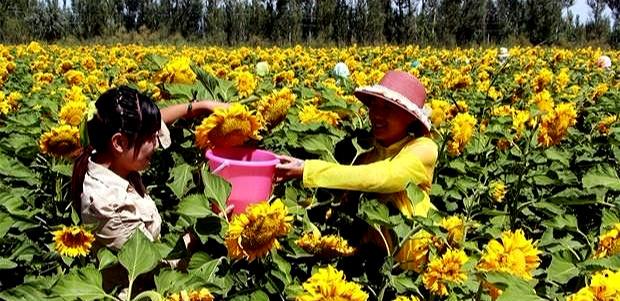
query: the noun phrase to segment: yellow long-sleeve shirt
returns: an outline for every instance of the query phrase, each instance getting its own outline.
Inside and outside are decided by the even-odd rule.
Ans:
[[[390,202],[406,216],[426,216],[429,210],[434,207],[430,201],[429,195],[432,182],[434,168],[437,160],[438,148],[435,142],[426,137],[414,138],[409,136],[387,147],[376,145],[374,150],[364,157],[359,165],[344,165],[318,160],[309,160],[305,162],[303,177],[303,184],[307,187],[315,187],[350,190],[376,193],[379,199],[386,202]],[[416,269],[418,261],[415,243],[413,240],[408,240],[397,254],[396,258],[404,269]],[[408,183],[413,183],[420,187],[424,194],[424,198],[416,203],[412,202],[407,196],[405,189]],[[391,250],[393,246],[391,237],[387,234],[388,246]]]

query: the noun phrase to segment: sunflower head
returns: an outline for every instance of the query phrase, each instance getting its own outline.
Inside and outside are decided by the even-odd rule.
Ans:
[[[60,124],[67,124],[75,127],[79,126],[86,112],[87,105],[86,102],[80,101],[71,101],[64,104],[59,113]]]
[[[229,226],[226,238],[226,243],[230,257],[236,259],[246,258],[249,261],[263,257],[271,250],[280,246],[277,238],[285,236],[290,232],[292,218],[288,213],[286,206],[278,199],[271,204],[264,202],[251,205],[247,207],[245,212],[234,216]]]
[[[198,290],[183,290],[177,293],[171,295],[166,298],[165,301],[210,301],[214,300],[214,297],[208,289],[204,288]]]
[[[259,121],[262,125],[266,125],[272,128],[281,122],[285,118],[288,111],[295,101],[296,95],[286,87],[278,91],[275,91],[261,99],[257,105],[257,109]]]
[[[368,299],[368,294],[363,291],[360,285],[354,282],[346,281],[344,273],[331,266],[325,268],[321,268],[315,273],[305,282],[302,285],[304,289],[304,293],[296,297],[296,301],[315,301],[326,300],[359,301],[364,301]]]
[[[55,249],[58,253],[64,256],[75,257],[88,255],[91,247],[95,239],[91,233],[83,228],[78,226],[73,226],[69,227],[63,226],[62,228],[51,233],[54,237]]]
[[[258,132],[260,125],[256,117],[243,105],[236,103],[231,105],[228,109],[216,109],[215,112],[203,120],[201,124],[197,127],[195,132],[196,136],[196,145],[201,149],[217,147],[229,147],[240,146],[251,138],[254,139],[260,139]]]
[[[81,148],[79,130],[79,128],[66,124],[53,128],[42,135],[39,141],[39,147],[42,154],[50,154],[59,157],[72,157],[76,155]]]
[[[306,233],[295,243],[308,252],[324,258],[331,258],[351,255],[356,251],[354,247],[349,246],[347,240],[337,235],[327,235],[323,236],[319,231]]]

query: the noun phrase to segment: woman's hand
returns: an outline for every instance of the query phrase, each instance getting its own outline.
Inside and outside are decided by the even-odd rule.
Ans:
[[[213,112],[217,109],[227,109],[231,104],[212,100],[201,100],[196,102],[192,103],[192,108],[188,113],[190,118],[194,118],[201,115],[205,115],[209,114]]]
[[[287,180],[293,178],[302,178],[303,176],[304,165],[304,161],[290,156],[282,155],[277,155],[278,159],[280,160],[280,164],[276,165],[276,181],[281,182],[279,181]]]

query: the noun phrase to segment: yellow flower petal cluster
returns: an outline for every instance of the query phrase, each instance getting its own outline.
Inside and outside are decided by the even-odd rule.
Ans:
[[[546,68],[541,69],[538,74],[534,77],[532,86],[535,92],[539,92],[543,91],[552,81],[553,79],[553,72]]]
[[[331,266],[327,266],[326,268],[321,268],[302,284],[304,289],[304,293],[296,297],[295,301],[325,301],[329,300],[348,301],[364,301],[368,299],[368,294],[364,292],[359,284],[352,282],[346,281],[344,273]]]
[[[495,107],[492,110],[492,115],[501,117],[510,116],[512,115],[513,109],[511,106],[507,105],[503,105]]]
[[[72,257],[85,256],[89,253],[91,246],[95,239],[93,235],[82,227],[76,226],[68,227],[64,226],[60,229],[52,232],[54,243],[54,248],[60,255]]]
[[[167,62],[165,66],[159,72],[155,74],[154,81],[158,83],[165,83],[188,84],[193,84],[196,80],[196,74],[192,71],[190,65],[191,61],[188,57],[182,56],[173,59]]]
[[[609,89],[609,86],[605,83],[601,83],[596,86],[592,92],[591,97],[591,99],[596,100],[606,93]]]
[[[234,216],[230,223],[226,237],[226,243],[229,257],[236,259],[246,258],[249,261],[263,257],[269,253],[273,248],[277,249],[280,245],[277,238],[286,236],[290,230],[292,218],[288,213],[286,206],[277,198],[272,204],[265,202],[250,205],[246,208],[245,212]]]
[[[443,76],[442,81],[443,86],[448,89],[456,90],[468,87],[472,84],[472,79],[470,75],[458,69],[449,69],[449,71]]]
[[[563,90],[567,87],[570,82],[570,79],[569,68],[564,67],[563,69],[562,67],[558,75],[556,76],[555,81],[556,91],[559,92]]]
[[[304,105],[298,114],[298,118],[302,124],[315,123],[323,123],[334,126],[338,124],[340,117],[337,113],[330,111],[320,110],[317,106],[313,105]]]
[[[68,70],[64,75],[64,77],[66,81],[69,85],[81,85],[84,81],[85,77],[83,73],[81,71],[73,70]]]
[[[440,224],[441,228],[445,229],[447,231],[447,235],[448,243],[452,246],[456,246],[460,244],[463,239],[465,227],[463,219],[458,216],[450,216],[441,220]]]
[[[257,118],[243,105],[236,103],[225,109],[216,109],[216,111],[203,120],[201,124],[196,127],[195,132],[197,146],[202,149],[216,147],[229,147],[240,146],[250,139],[259,139],[258,132],[260,125]]]
[[[595,254],[595,258],[601,258],[610,256],[615,255],[620,253],[620,223],[616,223],[612,229],[603,234],[599,238],[599,242]]]
[[[240,97],[247,97],[252,95],[257,86],[258,82],[256,78],[252,73],[245,71],[241,71],[233,73],[235,85],[236,88]]]
[[[568,297],[566,301],[611,301],[620,300],[620,271],[616,271],[604,270],[605,271],[598,272],[594,274],[589,285],[581,289],[576,293]]]
[[[448,293],[447,284],[462,284],[467,278],[467,273],[463,271],[464,264],[468,261],[468,257],[463,250],[459,250],[449,249],[441,258],[437,258],[432,260],[427,267],[422,279],[425,287],[427,289],[433,294],[447,297]]]
[[[79,128],[66,124],[53,128],[42,135],[39,141],[39,147],[42,154],[50,154],[54,156],[63,157],[63,156],[72,157],[78,153],[81,148],[80,139]]]
[[[556,106],[553,110],[542,116],[540,130],[538,137],[539,144],[545,147],[559,144],[568,131],[568,128],[572,126],[576,123],[577,112],[576,112],[574,103],[563,103]]]
[[[398,296],[392,301],[422,301],[418,297],[412,296],[409,297],[405,296]]]
[[[597,125],[598,132],[604,135],[610,134],[609,133],[611,125],[617,121],[618,119],[618,115],[610,115],[612,116],[607,116],[600,120],[600,121]]]
[[[525,130],[527,123],[530,119],[530,115],[529,111],[523,110],[515,110],[512,114],[512,128],[515,132],[516,133],[516,137],[518,138],[522,136]]]
[[[62,106],[58,115],[60,124],[67,124],[76,127],[78,127],[82,121],[86,111],[87,106],[86,102],[78,101],[71,101],[66,103]]]
[[[511,231],[506,231],[502,234],[501,243],[496,240],[492,240],[488,243],[480,260],[477,265],[477,269],[481,271],[489,272],[493,271],[504,272],[520,277],[527,280],[531,279],[533,270],[539,266],[540,262],[539,254],[541,253],[534,245],[531,240],[526,239],[523,230],[519,229],[513,232]]]
[[[4,115],[8,114],[10,112],[17,106],[17,102],[20,98],[22,94],[16,93],[19,95],[13,94],[17,92],[12,93],[7,96],[3,91],[0,91],[0,113]]]
[[[477,122],[475,118],[468,113],[459,113],[454,118],[451,123],[451,135],[450,140],[448,143],[448,152],[453,156],[457,156],[461,154],[467,144],[474,134],[475,126]]]
[[[213,301],[214,297],[209,290],[205,288],[201,288],[200,290],[183,290],[177,293],[171,295],[166,298],[165,301]]]
[[[553,109],[554,103],[552,96],[551,98],[551,93],[547,90],[543,90],[538,93],[535,94],[532,100],[532,103],[534,103],[540,111],[547,112],[551,111]]]
[[[288,111],[295,101],[296,95],[288,88],[284,88],[280,90],[274,91],[268,95],[261,98],[257,105],[257,116],[261,124],[273,127],[279,123],[285,118]]]
[[[300,239],[296,240],[296,244],[309,253],[311,253],[321,257],[331,258],[335,257],[350,256],[355,252],[355,248],[351,247],[345,239],[337,235],[322,235],[318,230],[315,234],[314,232],[305,233]]]
[[[438,127],[446,120],[450,117],[450,111],[451,105],[447,101],[440,99],[434,99],[429,102],[429,106],[431,109],[431,121],[434,126]]]
[[[506,185],[501,181],[494,181],[489,185],[490,191],[490,193],[492,197],[495,202],[500,203],[502,202],[506,194]]]

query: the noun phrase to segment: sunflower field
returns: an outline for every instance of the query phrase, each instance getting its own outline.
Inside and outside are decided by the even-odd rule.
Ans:
[[[0,282],[0,300],[557,300],[620,300],[620,139],[620,52],[589,48],[577,49],[513,47],[502,57],[496,48],[444,49],[398,46],[330,48],[219,48],[215,47],[115,45],[62,46],[33,43],[26,45],[0,45]],[[433,126],[432,137],[440,149],[430,195],[436,210],[425,217],[406,216],[368,194],[322,189],[304,189],[299,180],[277,183],[271,199],[249,207],[244,213],[229,217],[213,212],[224,209],[231,185],[208,171],[203,151],[215,145],[242,144],[304,159],[316,158],[350,164],[373,147],[366,108],[352,95],[356,87],[375,84],[390,69],[408,71],[424,83]],[[203,118],[180,120],[170,127],[173,146],[157,152],[142,177],[163,218],[162,238],[152,243],[138,230],[121,250],[93,249],[92,227],[82,224],[69,196],[73,160],[86,142],[84,123],[93,113],[93,103],[105,90],[122,85],[133,87],[151,96],[161,107],[194,99],[216,99],[233,105]],[[382,228],[392,233],[394,252],[361,244],[361,232]],[[394,256],[407,240],[415,241],[415,269],[404,270]],[[114,266],[127,276],[127,287],[104,288],[103,275]],[[199,242],[188,251],[182,237],[190,231]],[[597,65],[600,55],[608,55],[615,64],[608,68]],[[412,201],[420,198],[418,187],[411,184],[406,191]],[[175,261],[184,267],[174,269],[163,263]],[[333,69],[341,61],[349,70]]]

